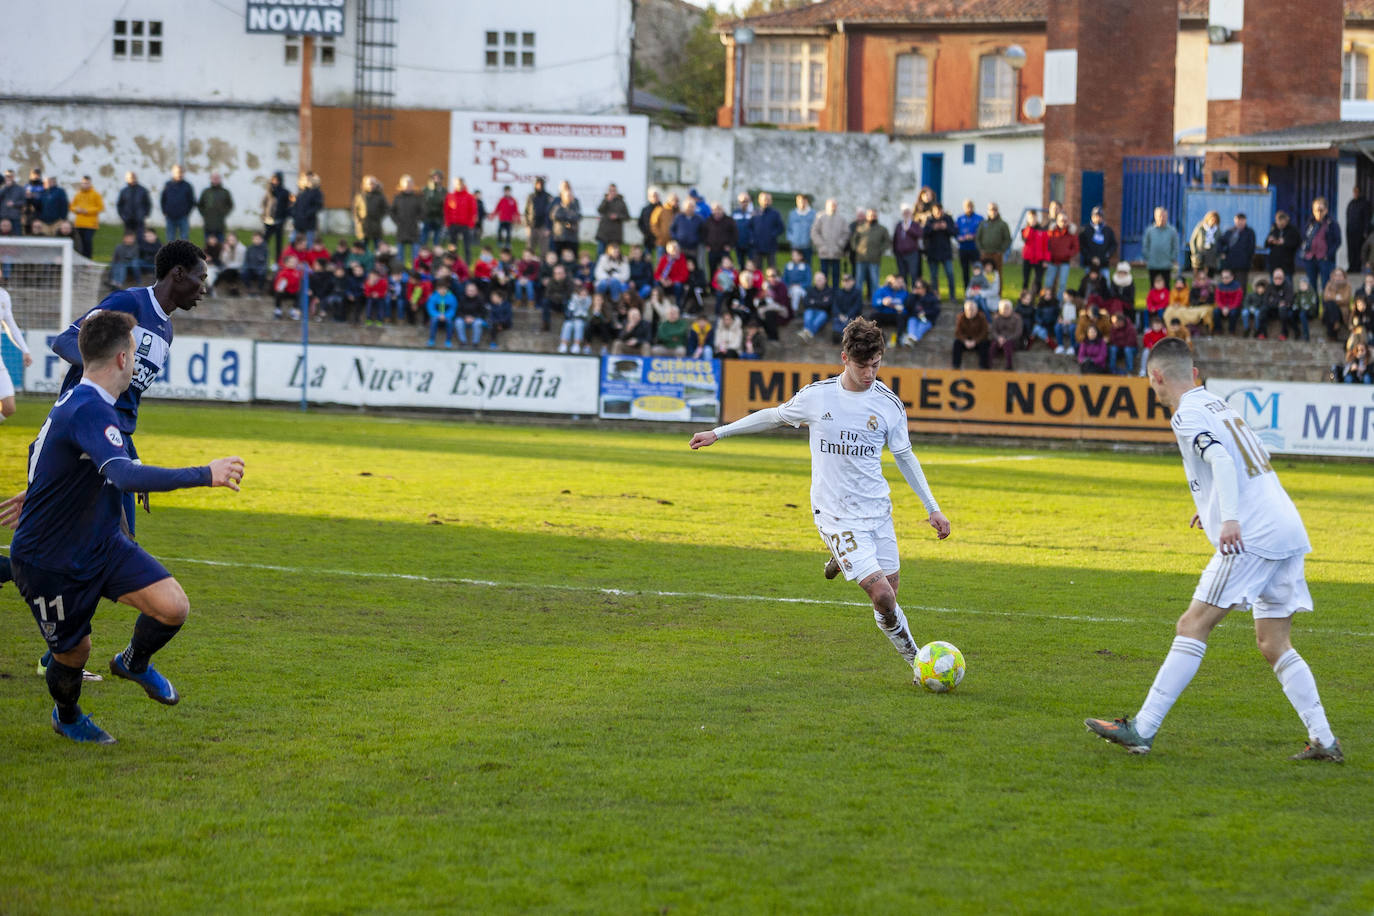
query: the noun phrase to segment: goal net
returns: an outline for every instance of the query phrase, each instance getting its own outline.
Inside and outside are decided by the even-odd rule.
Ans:
[[[104,266],[76,254],[69,239],[0,236],[0,284],[10,295],[16,320],[37,360],[45,344],[40,332],[61,331],[77,316],[99,302]],[[24,373],[22,355],[5,334],[0,333],[0,356],[18,388],[23,388]]]

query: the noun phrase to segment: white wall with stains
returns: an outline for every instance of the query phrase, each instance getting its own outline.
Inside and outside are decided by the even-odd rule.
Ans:
[[[80,176],[89,174],[108,205],[101,224],[117,223],[115,202],[126,171],[133,170],[154,198],[153,224],[163,224],[156,200],[173,164],[181,161],[197,194],[209,183],[210,172],[219,171],[237,204],[229,225],[237,227],[261,226],[259,206],[268,177],[274,170],[283,170],[289,187],[294,187],[297,157],[297,116],[295,110],[182,108],[174,106],[90,104],[40,105],[0,101],[0,160],[23,175],[33,166],[41,167],[45,175],[56,175],[71,195]]]

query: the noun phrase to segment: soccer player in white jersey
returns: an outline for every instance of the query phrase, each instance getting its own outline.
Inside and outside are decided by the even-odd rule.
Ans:
[[[1173,643],[1136,718],[1084,720],[1088,730],[1137,754],[1148,753],[1164,718],[1201,665],[1209,633],[1233,608],[1249,607],[1253,614],[1258,646],[1306,728],[1308,745],[1290,759],[1344,762],[1341,748],[1328,723],[1310,667],[1289,642],[1293,614],[1312,610],[1313,604],[1304,576],[1304,557],[1311,549],[1299,512],[1281,485],[1261,442],[1232,408],[1200,385],[1188,346],[1181,340],[1165,339],[1150,352],[1148,379],[1157,396],[1173,413],[1171,421],[1197,510],[1189,527],[1200,526],[1217,549],[1200,580],[1189,607],[1178,620]]]
[[[32,364],[32,357],[23,335],[14,318],[11,298],[7,290],[0,288],[0,323],[5,333],[23,354],[23,364],[26,368]],[[0,422],[12,415],[16,410],[15,395],[15,387],[6,367],[0,362]]]
[[[871,321],[856,317],[844,330],[841,356],[842,374],[808,385],[781,406],[761,410],[731,424],[694,434],[689,444],[693,450],[709,446],[721,438],[805,423],[809,428],[812,463],[811,500],[814,520],[821,537],[848,581],[857,581],[872,600],[876,623],[909,665],[913,663],[918,649],[898,600],[899,560],[889,488],[882,471],[882,447],[889,448],[901,472],[928,512],[928,522],[942,540],[950,535],[950,525],[933,496],[910,444],[905,408],[900,399],[875,377],[883,358],[884,340],[881,329]]]

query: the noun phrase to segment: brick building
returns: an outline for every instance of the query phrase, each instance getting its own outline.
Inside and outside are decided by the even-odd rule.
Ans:
[[[914,135],[975,129],[998,129],[1032,121],[1021,111],[1025,99],[1040,92],[1045,30],[1044,0],[823,0],[811,5],[722,24],[727,69],[725,103],[718,114],[721,127],[739,123],[826,130]],[[735,113],[736,67],[740,61],[744,79],[739,87],[740,111]],[[750,43],[736,42],[735,29],[742,26],[752,33]]]

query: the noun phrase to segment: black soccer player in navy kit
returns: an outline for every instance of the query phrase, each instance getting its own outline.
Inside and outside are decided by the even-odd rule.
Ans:
[[[138,456],[132,440],[142,395],[162,371],[168,360],[173,334],[171,314],[179,309],[190,310],[198,304],[204,291],[207,274],[207,254],[188,240],[176,240],[159,248],[155,261],[156,285],[113,292],[93,310],[80,318],[53,340],[52,350],[72,365],[61,386],[61,394],[72,390],[82,379],[83,363],[78,345],[78,334],[87,317],[99,310],[126,312],[135,318],[136,362],[131,384],[114,403],[119,428],[131,457],[136,460]],[[22,507],[25,494],[21,493],[0,505],[0,523],[12,525]],[[123,498],[125,523],[131,537],[135,532],[135,492],[125,492]],[[8,560],[0,556],[0,582],[9,581]],[[49,651],[38,663],[39,672],[43,674],[51,655]],[[85,673],[88,680],[100,680],[99,676]]]
[[[125,530],[123,494],[220,485],[237,491],[245,469],[240,457],[217,458],[206,466],[172,469],[136,464],[124,434],[118,402],[138,370],[139,337],[134,315],[108,309],[86,315],[77,340],[83,368],[81,380],[60,396],[29,450],[27,493],[10,551],[14,582],[31,609],[52,654],[44,676],[54,701],[52,728],[74,741],[110,744],[115,740],[83,713],[79,704],[84,666],[90,655],[91,620],[102,597],[130,605],[140,611],[128,646],[108,662],[111,673],[139,684],[151,698],[169,706],[181,698],[171,683],[150,664],[151,657],[174,637],[190,612],[184,589],[159,562],[134,542]]]

